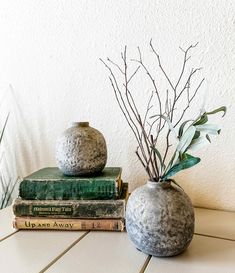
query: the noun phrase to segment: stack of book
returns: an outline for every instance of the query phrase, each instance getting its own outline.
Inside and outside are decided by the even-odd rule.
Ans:
[[[123,183],[121,177],[121,168],[117,167],[106,167],[102,172],[95,176],[86,176],[82,177],[74,176],[66,176],[56,167],[42,169],[30,175],[21,181],[19,189],[19,197],[13,202],[13,210],[15,217],[13,223],[14,227],[18,229],[50,229],[73,230],[104,230],[123,231],[125,224],[125,208],[128,196],[128,183]]]

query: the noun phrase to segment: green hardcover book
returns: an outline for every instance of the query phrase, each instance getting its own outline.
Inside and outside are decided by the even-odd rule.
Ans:
[[[20,184],[19,191],[19,195],[22,199],[31,200],[77,200],[112,199],[116,199],[120,195],[122,182],[121,179],[121,167],[107,167],[100,173],[93,176],[86,176],[82,177],[74,176],[65,176],[58,168],[54,167],[50,167],[48,168],[44,168],[26,177]]]
[[[32,217],[69,218],[100,218],[106,219],[109,218],[115,219],[120,218],[125,218],[125,210],[126,202],[128,198],[129,194],[128,189],[128,183],[123,183],[122,191],[121,195],[118,199],[114,200],[26,200],[19,198],[15,200],[13,205],[13,209],[15,216],[19,217],[23,216]]]

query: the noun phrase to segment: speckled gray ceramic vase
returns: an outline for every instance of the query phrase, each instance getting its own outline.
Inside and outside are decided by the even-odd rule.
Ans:
[[[89,126],[89,122],[74,122],[72,127],[68,129],[58,138],[56,146],[56,157],[57,165],[62,171],[65,175],[76,176],[88,175],[102,171],[106,164],[107,160],[107,149],[105,140],[102,134],[97,130]]]
[[[192,204],[189,198],[184,191],[177,187],[172,186],[169,182],[159,183],[148,181],[149,182],[133,191],[128,200],[126,211],[126,227],[128,235],[130,239],[138,249],[147,254],[160,257],[164,257],[177,255],[184,251],[188,246],[192,239],[194,231],[194,212]]]

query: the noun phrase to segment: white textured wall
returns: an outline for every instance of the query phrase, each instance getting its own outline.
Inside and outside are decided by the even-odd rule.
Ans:
[[[235,63],[235,2],[231,0],[224,1],[202,0],[126,1],[88,0],[84,1],[54,0],[46,1],[0,0],[0,92],[9,91],[9,83],[15,91],[7,97],[12,114],[8,129],[8,148],[16,157],[18,173],[23,176],[42,167],[55,165],[54,154],[54,144],[57,137],[72,121],[87,120],[104,134],[108,145],[108,164],[122,166],[124,179],[130,182],[132,189],[145,182],[146,176],[134,154],[135,142],[118,108],[107,79],[107,72],[99,61],[99,57],[110,56],[117,60],[124,45],[128,45],[130,53],[136,56],[136,47],[140,46],[151,62],[148,42],[151,37],[170,75],[174,79],[179,71],[182,54],[177,46],[186,47],[192,43],[200,42],[193,54],[191,65],[204,67],[202,74],[207,78],[207,106],[208,110],[221,105],[227,105],[228,111],[226,118],[222,120],[222,134],[209,146],[197,154],[203,159],[201,164],[178,175],[177,179],[191,197],[195,205],[222,209],[235,210],[235,147],[234,134],[235,114],[234,108],[235,92],[235,79],[234,75]],[[144,88],[136,88],[137,100],[140,104],[146,95]],[[215,121],[221,122],[219,116]]]

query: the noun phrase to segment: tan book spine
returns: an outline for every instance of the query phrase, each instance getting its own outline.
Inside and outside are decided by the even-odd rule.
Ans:
[[[124,231],[124,219],[59,219],[52,218],[20,217],[16,217],[13,221],[13,227],[17,229],[43,230],[97,230],[118,231]]]

